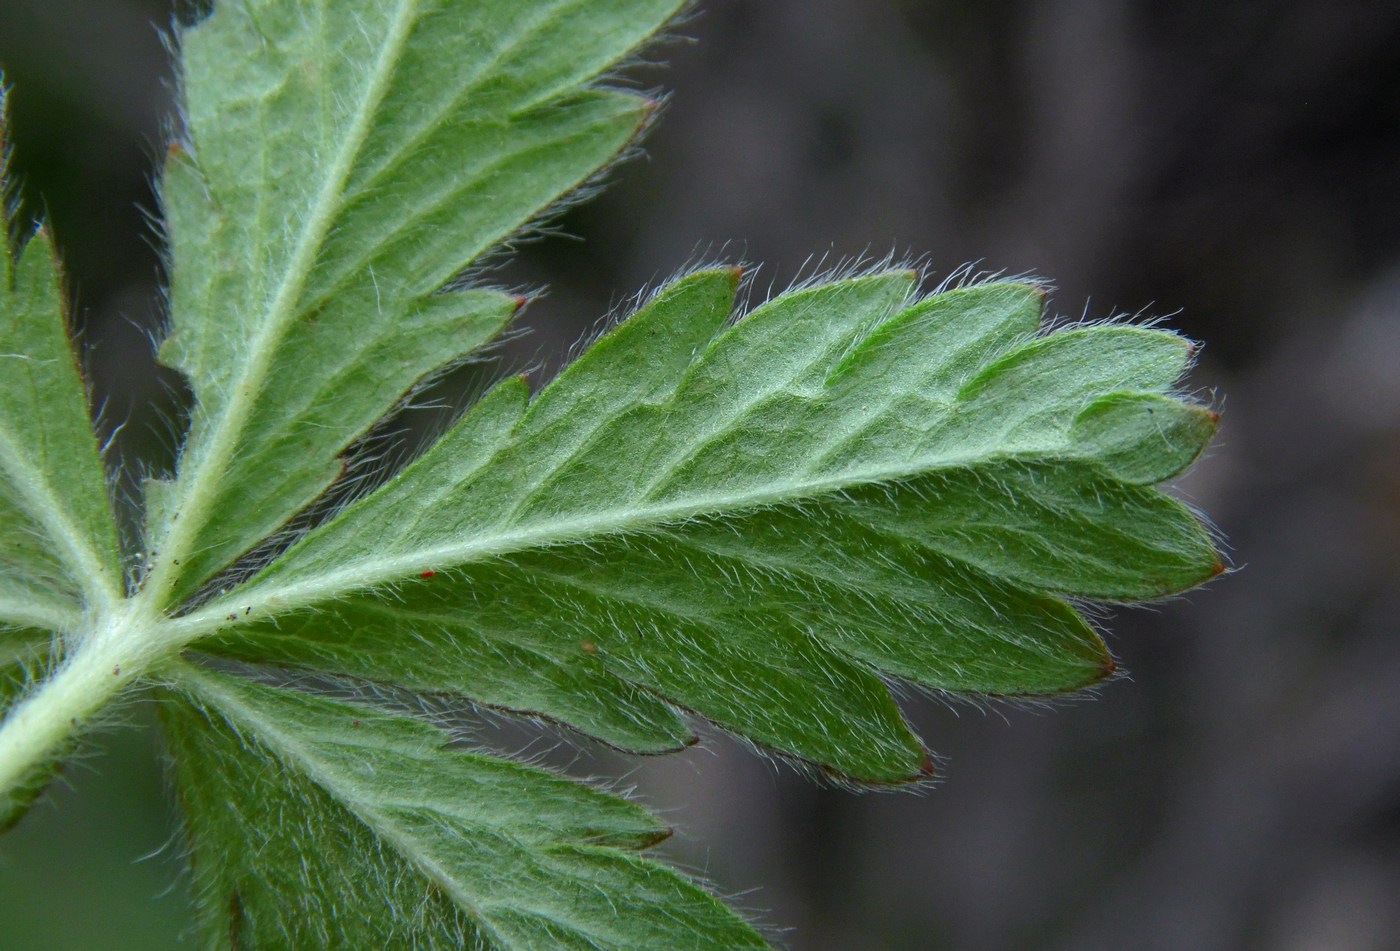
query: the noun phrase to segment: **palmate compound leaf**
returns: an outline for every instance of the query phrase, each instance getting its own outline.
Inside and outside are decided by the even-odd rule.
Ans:
[[[484,945],[490,947],[746,947],[762,942],[685,879],[623,852],[654,842],[660,827],[625,802],[505,760],[445,749],[432,727],[168,660],[181,647],[436,692],[554,719],[626,749],[661,751],[689,742],[688,710],[761,745],[861,782],[895,782],[923,775],[928,758],[889,696],[886,677],[953,692],[1044,693],[1081,687],[1111,669],[1103,644],[1066,598],[1136,599],[1180,591],[1220,570],[1208,536],[1185,509],[1151,487],[1186,467],[1213,431],[1214,415],[1172,395],[1190,349],[1170,333],[1099,326],[1037,336],[1041,298],[1033,287],[1000,282],[917,299],[909,273],[876,274],[786,294],[727,330],[738,274],[711,270],[677,281],[530,401],[520,380],[499,385],[415,466],[309,535],[257,577],[210,602],[197,596],[209,579],[285,524],[337,476],[337,456],[425,373],[480,346],[516,308],[513,298],[453,284],[458,271],[614,156],[651,113],[644,99],[583,86],[672,13],[676,0],[336,0],[228,0],[182,39],[186,135],[168,158],[161,194],[170,229],[172,330],[161,356],[188,375],[197,403],[175,484],[152,486],[145,585],[123,600],[110,514],[59,314],[55,270],[42,235],[6,270],[0,470],[0,684],[46,658],[48,631],[73,632],[77,651],[23,711],[87,709],[84,692],[106,698],[135,677],[158,678],[197,870],[199,911],[216,946]],[[13,715],[4,733],[7,789],[28,797],[24,735]]]
[[[514,297],[482,289],[454,289],[453,280],[468,264],[595,173],[636,135],[652,112],[651,102],[634,95],[586,85],[672,15],[680,0],[311,0],[228,0],[180,37],[185,144],[172,147],[161,183],[171,257],[171,331],[160,357],[187,375],[197,401],[176,484],[153,486],[149,536],[157,555],[148,588],[175,605],[318,496],[341,473],[338,455],[427,373],[476,349],[494,337],[519,304]]]
[[[1207,533],[1184,506],[1151,487],[1188,466],[1215,429],[1215,414],[1171,395],[1191,356],[1190,344],[1169,332],[1110,323],[1038,334],[1042,292],[1023,283],[989,283],[918,298],[910,272],[882,272],[786,293],[728,327],[738,272],[715,269],[678,281],[593,346],[531,401],[519,380],[502,382],[432,449],[383,488],[310,534],[245,586],[200,611],[232,622],[198,645],[211,652],[443,692],[558,720],[626,749],[663,750],[687,739],[676,710],[689,710],[760,745],[858,781],[887,784],[925,773],[928,757],[901,717],[881,678],[894,677],[936,690],[1037,695],[1085,686],[1113,669],[1101,639],[1065,598],[1143,599],[1175,593],[1212,577],[1222,567]]]
[[[172,749],[192,850],[194,884],[205,931],[214,947],[246,948],[593,949],[712,951],[768,947],[756,933],[712,896],[664,866],[636,854],[670,834],[651,814],[627,801],[537,768],[447,747],[445,734],[422,722],[185,667],[179,679],[188,693],[167,692],[160,709]]]

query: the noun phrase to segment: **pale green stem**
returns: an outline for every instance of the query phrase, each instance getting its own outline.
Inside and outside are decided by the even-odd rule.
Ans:
[[[105,624],[97,625],[75,645],[72,652],[50,676],[38,684],[0,721],[0,791],[8,790],[24,782],[34,769],[60,753],[62,747],[93,714],[109,704],[118,693],[139,677],[161,654],[171,649],[156,643],[153,630],[130,604],[128,612],[110,617]]]

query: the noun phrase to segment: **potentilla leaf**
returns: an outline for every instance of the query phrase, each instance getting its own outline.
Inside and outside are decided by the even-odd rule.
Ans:
[[[255,947],[544,949],[731,949],[768,947],[752,929],[699,886],[639,853],[670,834],[652,815],[625,800],[534,767],[447,745],[445,734],[423,723],[346,703],[255,683],[183,665],[176,686],[163,696],[162,718],[173,750],[178,793],[184,809],[198,911],[211,947]]]
[[[6,627],[72,630],[85,609],[107,608],[123,596],[123,584],[114,526],[103,468],[88,412],[85,391],[65,321],[66,306],[53,244],[43,228],[29,235],[15,248],[9,239],[17,226],[0,206],[0,226],[6,236],[0,251],[0,642]],[[4,155],[4,100],[0,95],[0,155]],[[0,205],[5,205],[10,192],[0,167]]]
[[[1192,352],[1189,343],[1165,331],[1109,323],[1038,334],[1043,295],[1032,285],[996,281],[919,298],[910,272],[885,272],[791,291],[729,325],[736,271],[702,271],[665,288],[528,402],[520,380],[503,382],[432,449],[383,488],[310,534],[249,584],[206,610],[229,611],[230,625],[202,646],[234,656],[444,691],[562,721],[620,747],[654,750],[685,741],[665,705],[693,712],[756,743],[861,782],[894,783],[926,774],[929,759],[890,697],[882,678],[897,677],[931,689],[999,694],[1043,694],[1083,687],[1114,669],[1101,639],[1066,598],[1141,599],[1179,592],[1221,571],[1210,536],[1186,508],[1151,486],[1188,466],[1214,431],[1215,415],[1173,394]]]
[[[644,854],[670,831],[627,799],[507,758],[457,746],[425,714],[441,695],[558,724],[623,750],[659,754],[692,744],[700,721],[844,781],[889,785],[927,777],[932,759],[894,701],[892,686],[981,695],[1045,695],[1076,689],[1108,676],[1114,662],[1080,604],[1171,596],[1222,570],[1210,533],[1190,510],[1157,487],[1190,465],[1214,433],[1218,417],[1177,390],[1193,348],[1171,332],[1114,323],[1046,329],[1040,287],[998,280],[923,295],[909,270],[845,271],[737,313],[738,268],[700,269],[659,289],[534,395],[523,377],[501,380],[410,466],[372,474],[380,488],[335,512],[362,469],[336,484],[355,444],[436,373],[475,357],[521,306],[520,298],[473,283],[486,260],[588,183],[651,121],[653,101],[612,87],[607,72],[685,5],[679,0],[225,0],[178,37],[182,112],[161,179],[171,314],[159,358],[186,375],[195,401],[175,471],[124,472],[123,485],[142,475],[140,562],[128,591],[108,488],[65,318],[60,272],[47,232],[21,233],[7,217],[0,266],[0,832],[22,816],[92,719],[135,688],[158,697],[185,822],[197,912],[211,948],[736,949],[767,944],[702,887]]]
[[[653,106],[642,97],[587,85],[673,14],[678,0],[483,2],[475,0],[246,0],[217,4],[212,15],[180,36],[185,140],[172,148],[161,185],[172,259],[171,328],[161,359],[187,373],[197,402],[177,481],[151,530],[159,558],[152,582],[164,604],[176,604],[319,495],[342,471],[337,456],[425,374],[480,347],[498,332],[519,302],[495,291],[453,289],[456,274],[613,159],[647,121]]]

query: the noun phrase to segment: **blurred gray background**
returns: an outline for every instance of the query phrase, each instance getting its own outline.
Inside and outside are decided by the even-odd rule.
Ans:
[[[1230,542],[1236,573],[1173,603],[1114,612],[1111,645],[1132,677],[1109,684],[1090,702],[981,708],[910,697],[906,709],[942,761],[941,783],[920,795],[850,793],[817,785],[718,736],[687,755],[635,764],[583,750],[574,768],[630,778],[682,830],[670,853],[776,927],[790,949],[1400,949],[1400,5],[1382,0],[1237,4],[1059,0],[989,4],[884,0],[709,0],[653,58],[670,64],[633,74],[675,94],[642,159],[623,166],[602,198],[568,212],[557,236],[528,245],[499,279],[551,289],[525,313],[534,332],[506,353],[505,365],[556,368],[568,345],[620,300],[700,256],[761,263],[757,294],[812,271],[808,258],[923,254],[933,281],[964,263],[1052,279],[1056,312],[1076,317],[1148,312],[1206,344],[1193,383],[1225,409],[1219,439],[1177,491],[1209,512]],[[0,0],[0,61],[12,86],[13,142],[27,214],[47,209],[66,256],[88,353],[100,357],[105,424],[127,423],[120,448],[158,461],[176,443],[182,396],[178,381],[153,371],[147,334],[159,318],[158,247],[144,219],[155,210],[149,180],[171,106],[169,59],[154,26],[170,23],[168,0]],[[104,731],[54,794],[0,844],[0,948],[192,948],[171,813],[149,711],[133,702],[124,728]]]

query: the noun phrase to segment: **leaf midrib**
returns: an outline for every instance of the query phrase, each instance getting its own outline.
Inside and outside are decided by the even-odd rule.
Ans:
[[[300,298],[312,272],[324,241],[343,203],[345,187],[400,58],[416,17],[418,0],[399,0],[387,36],[360,104],[306,220],[276,295],[250,345],[249,356],[231,386],[232,397],[225,405],[224,413],[197,465],[183,470],[181,482],[191,489],[180,497],[181,518],[173,524],[163,546],[163,557],[145,587],[164,598],[172,587],[169,579],[207,524],[208,516],[232,456],[273,365],[280,340],[286,334],[298,314]]]
[[[356,591],[407,580],[426,570],[441,572],[511,554],[613,536],[654,531],[700,517],[742,516],[765,508],[795,504],[831,496],[849,488],[900,481],[954,468],[986,464],[1024,454],[980,453],[934,459],[924,458],[897,466],[845,472],[837,476],[748,492],[688,499],[622,511],[615,509],[585,517],[475,536],[467,541],[455,541],[380,558],[359,558],[339,568],[279,584],[275,575],[262,582],[254,580],[191,613],[167,622],[183,630],[182,640],[191,640],[232,623],[228,619],[232,604],[238,607],[238,617],[262,621]]]
[[[481,80],[511,52],[515,50],[523,38],[535,32],[543,24],[558,15],[558,6],[524,18],[517,29],[506,36],[490,57],[464,77],[462,86],[453,95],[425,116],[419,126],[408,136],[400,139],[400,146],[377,165],[366,170],[361,185],[351,194],[354,198],[375,187],[399,169],[404,161],[429,139],[451,113],[460,107],[467,97],[481,86]],[[512,107],[512,114],[531,107],[557,91],[552,89],[539,96]]]
[[[27,515],[40,525],[72,562],[64,565],[70,578],[95,607],[106,608],[120,600],[121,594],[115,587],[113,573],[103,559],[88,543],[88,538],[74,522],[70,508],[54,490],[45,474],[32,465],[17,448],[8,427],[0,428],[0,467],[15,490]]]

